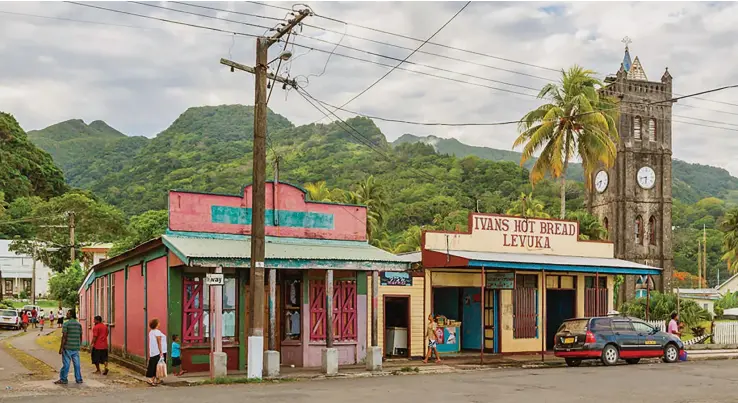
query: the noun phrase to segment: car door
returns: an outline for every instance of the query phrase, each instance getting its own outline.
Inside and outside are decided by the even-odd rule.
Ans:
[[[652,326],[640,321],[632,321],[635,330],[638,335],[641,354],[641,358],[654,357],[658,357],[662,355],[664,342],[663,338]]]
[[[612,320],[612,330],[616,341],[620,347],[620,358],[624,359],[633,358],[639,358],[640,354],[639,337],[637,332],[636,332],[630,319],[624,318],[620,318]]]

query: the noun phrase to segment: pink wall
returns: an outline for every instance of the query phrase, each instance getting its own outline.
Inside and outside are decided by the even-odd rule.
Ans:
[[[167,324],[168,290],[167,261],[165,256],[146,263],[147,299],[147,314],[148,320],[156,318],[160,321],[159,329],[167,334]],[[167,342],[170,343],[170,335],[167,335]]]
[[[130,266],[128,273],[126,306],[127,326],[126,333],[127,353],[145,358],[146,354],[146,342],[144,300],[144,278],[141,272],[141,265]]]
[[[318,203],[305,201],[306,195],[301,189],[281,182],[277,187],[278,191],[276,209],[281,211],[304,212],[333,215],[333,228],[302,228],[283,226],[273,226],[271,219],[267,222],[266,235],[271,236],[343,240],[366,240],[366,207]],[[176,231],[185,231],[250,235],[251,226],[243,224],[217,223],[212,222],[211,206],[222,206],[248,208],[252,206],[252,188],[249,184],[244,190],[244,196],[227,196],[171,191],[169,195],[169,229]],[[275,201],[272,183],[266,183],[266,209],[275,209]]]
[[[125,326],[125,271],[118,271],[113,274],[115,287],[115,299],[114,303],[116,308],[113,320],[114,325],[110,329],[110,340],[111,346],[118,349],[122,349],[124,344]]]

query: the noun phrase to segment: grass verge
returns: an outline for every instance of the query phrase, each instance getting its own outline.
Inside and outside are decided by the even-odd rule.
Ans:
[[[29,371],[32,378],[38,380],[47,379],[57,372],[51,367],[42,361],[12,346],[9,341],[5,340],[1,345],[3,350]]]

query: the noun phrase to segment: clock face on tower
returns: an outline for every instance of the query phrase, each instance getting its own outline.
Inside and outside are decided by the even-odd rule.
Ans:
[[[595,188],[599,193],[603,193],[607,188],[609,182],[609,178],[607,172],[603,170],[601,170],[596,174],[595,179]]]
[[[650,189],[654,187],[656,180],[656,176],[654,170],[648,166],[644,166],[639,169],[637,173],[637,182],[641,188],[646,189]]]

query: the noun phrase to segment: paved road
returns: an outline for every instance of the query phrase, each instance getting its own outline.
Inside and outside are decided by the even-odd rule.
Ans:
[[[735,382],[738,377],[738,360],[681,363],[675,365],[649,364],[635,366],[564,368],[528,370],[517,369],[491,370],[439,375],[414,375],[351,379],[341,379],[274,384],[188,387],[170,388],[164,387],[118,391],[63,397],[36,397],[34,403],[56,403],[67,401],[77,403],[114,401],[118,403],[139,402],[182,403],[214,401],[283,402],[295,403],[320,402],[370,403],[395,401],[432,403],[465,402],[521,402],[562,403],[604,401],[612,403],[640,401],[649,402],[665,401],[679,403],[735,402]],[[5,402],[20,402],[19,399],[7,398]]]

